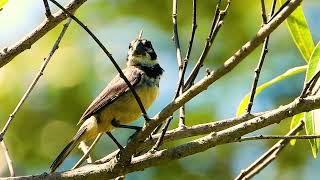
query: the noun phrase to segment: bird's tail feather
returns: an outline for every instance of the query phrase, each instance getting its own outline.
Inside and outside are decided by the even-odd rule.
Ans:
[[[62,163],[64,160],[70,153],[75,147],[76,145],[80,143],[81,139],[81,138],[85,133],[87,128],[83,127],[85,128],[81,128],[72,139],[61,152],[54,161],[50,167],[50,171],[51,173],[55,171]]]

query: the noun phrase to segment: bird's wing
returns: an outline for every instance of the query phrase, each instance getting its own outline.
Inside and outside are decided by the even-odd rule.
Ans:
[[[113,103],[117,98],[121,96],[125,93],[130,90],[128,86],[125,81],[121,78],[119,74],[114,78],[111,81],[107,86],[99,95],[89,106],[80,119],[78,123],[79,124],[83,122],[83,121],[91,116],[103,108]],[[124,74],[133,87],[135,87],[140,81],[142,77],[143,72],[140,69],[136,68],[127,68],[123,70]]]

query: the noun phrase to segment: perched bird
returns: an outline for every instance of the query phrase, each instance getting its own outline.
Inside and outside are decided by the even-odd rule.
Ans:
[[[116,140],[110,132],[116,127],[133,129],[139,131],[142,127],[126,125],[140,117],[142,113],[133,95],[125,81],[117,74],[106,87],[89,106],[80,119],[78,124],[82,124],[75,136],[72,139],[66,146],[50,166],[51,172],[54,172],[63,161],[78,144],[82,141],[92,140],[100,133],[106,132],[121,150],[122,147]],[[157,56],[150,41],[142,38],[142,30],[140,34],[135,40],[130,42],[127,58],[127,64],[126,68],[122,70],[140,98],[145,109],[149,108],[159,94],[159,84],[160,78],[164,70],[160,66],[157,60]]]

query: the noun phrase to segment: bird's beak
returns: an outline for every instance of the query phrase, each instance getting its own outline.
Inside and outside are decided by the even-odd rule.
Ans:
[[[137,39],[140,40],[142,39],[143,30],[142,28],[139,34]]]

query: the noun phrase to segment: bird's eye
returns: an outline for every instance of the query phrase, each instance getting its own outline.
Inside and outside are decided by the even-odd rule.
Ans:
[[[130,43],[129,45],[129,49],[132,47]]]
[[[146,41],[144,45],[146,46],[144,47],[151,48],[152,46],[152,45],[150,41]]]

